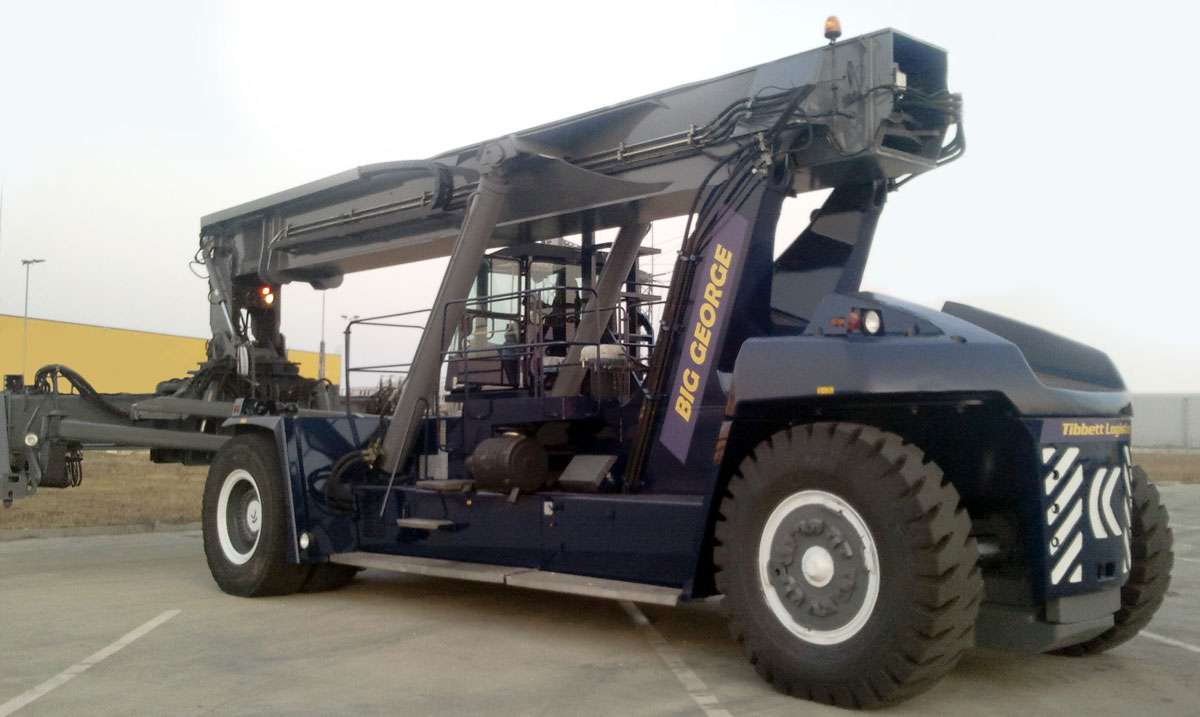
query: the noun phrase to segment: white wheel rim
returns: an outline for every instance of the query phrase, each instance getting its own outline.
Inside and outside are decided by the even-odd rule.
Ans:
[[[878,598],[880,579],[880,568],[878,554],[873,537],[861,515],[847,502],[835,494],[819,490],[804,490],[788,496],[772,511],[763,528],[758,549],[758,573],[761,589],[767,604],[779,623],[800,639],[813,644],[830,645],[846,641],[861,631],[872,615]],[[851,618],[836,628],[826,630],[813,628],[799,623],[783,601],[776,586],[772,581],[772,551],[778,532],[784,521],[796,511],[803,508],[825,511],[850,527],[855,534],[861,564],[866,574],[865,594],[862,603]],[[802,577],[813,588],[823,588],[834,579],[831,553],[824,547],[811,546],[796,558]]]
[[[254,477],[245,469],[235,469],[228,474],[222,484],[217,501],[216,524],[219,543],[225,558],[235,565],[243,565],[253,556],[258,544],[262,527],[262,504],[258,487]]]

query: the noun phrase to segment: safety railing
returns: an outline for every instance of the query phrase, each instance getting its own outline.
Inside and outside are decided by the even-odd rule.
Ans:
[[[396,389],[403,385],[411,365],[412,360],[354,366],[351,351],[351,338],[353,327],[379,327],[420,332],[425,331],[425,324],[409,320],[431,312],[429,308],[369,317],[359,317],[352,319],[347,323],[344,334],[345,394],[348,415],[353,410],[352,377],[356,374],[380,374],[380,389],[378,393],[382,393],[382,376],[394,377],[396,381]]]
[[[382,383],[372,398],[379,401],[376,411],[383,412],[388,402],[395,399],[411,366],[411,354],[403,361],[354,365],[351,336],[355,328],[374,327],[406,331],[445,331],[451,306],[463,307],[448,349],[442,353],[443,370],[433,405],[424,408],[424,418],[437,417],[440,423],[480,396],[506,393],[545,398],[564,369],[574,366],[587,370],[589,395],[597,400],[606,395],[628,396],[642,385],[653,344],[652,325],[645,334],[633,334],[624,301],[612,306],[587,308],[597,294],[592,288],[552,286],[456,300],[445,305],[435,327],[417,318],[430,313],[425,309],[351,319],[345,329],[346,402],[349,415],[355,403],[352,394],[352,375],[371,374],[400,378],[392,393],[386,395]],[[575,341],[574,331],[589,313],[609,315],[597,341]],[[448,450],[446,425],[436,427],[441,449]],[[662,303],[657,300],[636,302],[638,310]],[[574,347],[579,347],[579,360],[567,362]],[[547,296],[559,298],[545,302]]]

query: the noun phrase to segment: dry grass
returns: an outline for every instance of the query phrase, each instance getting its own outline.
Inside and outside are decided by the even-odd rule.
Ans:
[[[1133,461],[1145,469],[1151,481],[1157,484],[1200,484],[1200,452],[1157,452],[1143,449],[1135,452]]]
[[[173,524],[200,521],[201,500],[206,472],[206,467],[187,467],[176,464],[152,464],[146,451],[120,452],[93,452],[85,453],[83,485],[72,489],[43,489],[33,497],[16,501],[10,509],[0,509],[0,529],[45,528],[145,524]],[[1136,459],[1147,471],[1153,481],[1160,484],[1200,484],[1200,453],[1141,451],[1137,452]]]
[[[146,451],[128,451],[116,452],[88,451],[84,458],[84,478],[80,487],[65,489],[42,488],[34,496],[15,501],[9,509],[0,508],[0,530],[27,528],[73,527],[195,522],[200,520],[202,494],[207,468],[203,466],[184,466],[177,464],[152,464]]]

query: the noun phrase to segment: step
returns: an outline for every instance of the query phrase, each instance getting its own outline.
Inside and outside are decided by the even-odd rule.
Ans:
[[[659,586],[536,570],[530,570],[525,572],[511,574],[506,577],[505,583],[510,586],[570,594],[663,605],[674,606],[679,603],[680,589]]]
[[[329,556],[331,562],[361,567],[411,574],[459,579],[498,584],[504,584],[504,579],[508,572],[526,570],[521,568],[451,561],[418,557],[362,552],[352,552]]]
[[[618,459],[616,455],[603,455],[575,454],[559,478],[560,485],[567,489],[596,491],[607,476],[609,471]]]
[[[678,605],[680,598],[680,589],[559,573],[526,568],[364,552],[352,552],[330,556],[330,562],[403,573],[468,580],[569,594],[671,606]]]
[[[420,530],[433,531],[453,526],[453,521],[441,519],[417,518],[401,518],[396,521],[398,527]]]

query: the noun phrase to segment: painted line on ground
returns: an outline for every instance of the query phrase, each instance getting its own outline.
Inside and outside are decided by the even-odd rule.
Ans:
[[[1183,649],[1195,653],[1200,654],[1200,646],[1193,645],[1189,643],[1177,640],[1172,638],[1147,631],[1141,630],[1140,635],[1165,644]]]
[[[645,638],[654,648],[660,658],[675,675],[701,710],[709,717],[732,717],[731,713],[724,709],[715,695],[695,672],[689,668],[677,651],[668,643],[633,602],[622,600],[620,604],[642,633]]]
[[[148,633],[180,613],[179,608],[165,612],[128,633],[109,645],[39,685],[0,705],[0,717],[6,717],[64,684]]]
[[[1170,523],[1169,527],[1173,530],[1188,531],[1200,531],[1200,526],[1185,525],[1181,525],[1173,523]]]
[[[1193,558],[1176,555],[1175,554],[1174,559],[1186,562],[1196,563],[1200,563],[1200,558]]]

